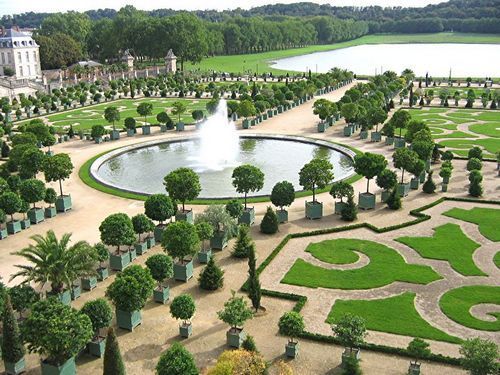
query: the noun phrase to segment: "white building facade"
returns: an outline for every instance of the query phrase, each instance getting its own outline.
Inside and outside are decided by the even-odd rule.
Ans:
[[[33,80],[42,78],[39,51],[39,47],[32,38],[30,33],[19,31],[19,28],[5,29],[0,29],[0,77],[5,75],[5,68],[11,68],[16,79],[28,79]]]

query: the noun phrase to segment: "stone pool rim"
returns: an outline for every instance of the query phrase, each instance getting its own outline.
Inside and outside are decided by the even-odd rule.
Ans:
[[[111,150],[89,160],[94,159],[88,168],[88,174],[92,181],[103,187],[119,192],[129,194],[136,195],[137,199],[146,198],[155,193],[148,193],[119,187],[105,180],[98,175],[98,170],[103,164],[116,157],[129,152],[158,145],[184,142],[199,138],[198,134],[167,139],[159,139],[142,142],[127,146],[121,147]],[[349,148],[338,144],[323,140],[298,136],[270,134],[254,134],[246,133],[238,135],[240,139],[263,139],[296,142],[325,147],[338,152],[348,157],[353,161],[356,152]],[[197,197],[191,204],[207,204],[211,202],[224,201],[232,199],[240,199],[242,196],[234,195],[236,196],[218,197]],[[249,202],[253,199],[261,200],[269,197],[269,194],[248,196]],[[356,175],[354,168],[350,173],[345,176],[341,181],[351,178]],[[101,190],[106,193],[115,195],[119,195],[109,191]],[[296,193],[302,193],[306,190],[295,190]],[[99,189],[95,186],[87,183],[90,187]]]

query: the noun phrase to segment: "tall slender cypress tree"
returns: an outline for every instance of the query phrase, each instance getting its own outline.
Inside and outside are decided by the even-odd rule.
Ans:
[[[118,343],[114,329],[110,326],[106,339],[103,368],[104,368],[103,375],[126,375],[125,367],[123,362]]]
[[[248,294],[253,306],[257,312],[260,306],[261,296],[261,287],[258,275],[256,271],[256,263],[255,246],[250,246],[248,253],[249,278],[248,279]]]
[[[18,325],[13,310],[9,295],[5,292],[5,298],[3,316],[3,329],[2,352],[2,357],[5,362],[16,363],[22,359],[25,353],[25,349],[22,342]]]

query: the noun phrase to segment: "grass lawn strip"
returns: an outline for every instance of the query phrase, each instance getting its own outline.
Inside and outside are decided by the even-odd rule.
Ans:
[[[465,139],[472,138],[477,138],[477,136],[472,134],[460,131],[455,131],[451,133],[447,134],[443,134],[443,135],[434,133],[434,129],[431,128],[431,132],[433,136],[434,139],[456,138],[461,138]]]
[[[370,258],[370,263],[366,266],[358,269],[346,270],[337,270],[327,269],[313,265],[301,259],[297,259],[281,281],[283,283],[314,288],[321,287],[335,289],[366,289],[382,287],[397,281],[421,284],[426,284],[443,278],[430,267],[423,265],[408,264],[398,252],[384,245],[370,241],[354,239],[336,239],[330,241],[329,245],[335,250],[339,249],[362,252]],[[308,251],[321,261],[325,251],[323,247],[317,247]]]
[[[435,228],[433,237],[402,237],[394,239],[410,247],[419,253],[424,258],[448,261],[453,269],[465,276],[486,276],[475,264],[473,260],[474,251],[481,246],[473,241],[464,234],[459,225],[449,223]]]
[[[308,245],[305,251],[310,253],[316,258],[321,261],[328,263],[340,265],[345,264],[351,264],[357,262],[359,258],[358,254],[347,248],[339,248],[334,246],[333,241],[335,240],[327,240],[317,243],[312,243]]]
[[[442,145],[447,147],[451,149],[466,149],[468,150],[474,146],[478,146],[486,150],[490,154],[494,154],[500,150],[500,139],[487,138],[485,139],[473,139],[469,140],[465,139],[455,140],[447,140],[439,142]],[[454,150],[451,151],[455,152]]]
[[[327,318],[326,322],[332,324],[337,322],[341,316],[347,313],[360,316],[366,320],[366,325],[367,329],[371,330],[391,333],[395,334],[454,343],[461,343],[460,339],[452,336],[432,326],[419,315],[414,305],[415,293],[407,292],[396,296],[382,299],[370,300],[337,300],[333,306]]]
[[[442,311],[452,320],[464,326],[474,329],[488,331],[500,331],[500,312],[492,312],[487,314],[496,318],[496,321],[489,321],[481,320],[471,315],[470,310],[473,306],[480,304],[495,304],[500,305],[500,287],[482,285],[478,286],[466,286],[451,290],[445,293],[441,298],[439,302]]]
[[[496,253],[494,257],[494,262],[498,269],[499,268],[500,270],[500,251]]]
[[[499,228],[500,218],[500,209],[476,207],[469,210],[458,208],[453,208],[443,213],[443,215],[475,224],[479,225],[479,232],[485,237],[491,241],[497,242],[500,241],[500,232]]]
[[[477,124],[473,124],[469,125],[468,129],[472,132],[479,134],[482,134],[491,137],[500,138],[500,122],[491,122],[493,123]]]

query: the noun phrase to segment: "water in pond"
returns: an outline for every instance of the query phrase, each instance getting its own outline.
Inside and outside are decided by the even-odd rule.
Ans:
[[[100,179],[108,184],[131,191],[149,193],[164,193],[163,177],[173,170],[182,167],[197,168],[197,162],[193,158],[200,146],[200,139],[194,139],[173,143],[168,143],[132,150],[105,161],[98,169],[97,174]],[[270,194],[274,185],[280,181],[287,180],[291,182],[297,190],[301,190],[298,173],[304,164],[308,162],[314,157],[321,157],[328,158],[334,167],[335,180],[344,178],[353,172],[352,159],[337,151],[326,147],[294,141],[270,139],[242,138],[239,142],[239,151],[237,157],[236,164],[251,164],[261,168],[265,175],[264,188],[253,195]],[[235,165],[228,165],[225,169],[198,169],[202,190],[200,197],[209,198],[234,197],[238,196],[231,182],[231,176]]]
[[[381,71],[391,70],[400,73],[406,68],[411,68],[418,76],[425,76],[426,72],[435,77],[448,77],[451,71],[453,77],[500,77],[500,44],[378,44],[376,45],[364,45],[324,52],[320,52],[277,60],[273,68],[286,70],[301,71],[328,72],[332,67],[337,67],[350,70],[357,74],[366,75],[372,75]]]

